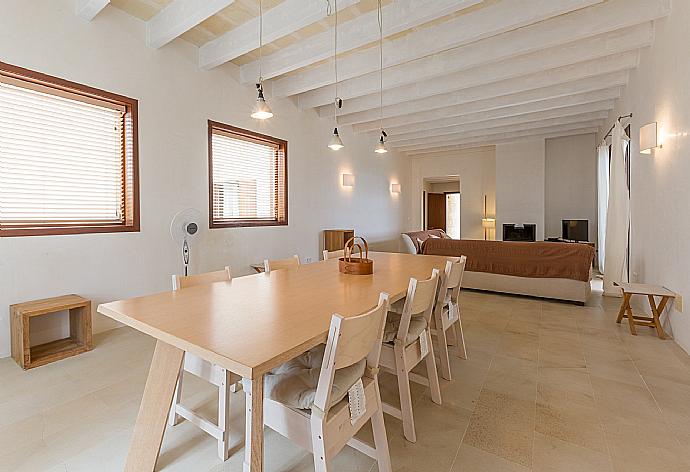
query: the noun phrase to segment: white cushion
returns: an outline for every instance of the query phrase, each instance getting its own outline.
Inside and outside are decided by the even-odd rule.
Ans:
[[[393,312],[395,313],[402,314],[406,298],[405,297],[395,302],[389,306],[389,312]]]
[[[411,344],[418,339],[427,327],[427,323],[424,317],[420,315],[418,315],[411,318],[407,335],[405,341],[406,346]],[[385,328],[383,342],[393,342],[397,334],[401,320],[401,315],[393,312],[389,312]]]
[[[303,409],[310,409],[313,405],[326,345],[322,344],[274,369],[265,375],[264,383],[265,397],[281,403],[292,408]],[[330,407],[345,398],[349,389],[363,376],[366,366],[366,358],[348,367],[337,370],[335,374],[331,394]]]

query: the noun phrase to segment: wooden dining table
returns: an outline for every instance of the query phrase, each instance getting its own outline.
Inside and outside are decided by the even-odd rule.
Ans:
[[[286,361],[326,341],[331,318],[334,312],[346,317],[360,314],[376,305],[380,292],[388,293],[392,302],[405,296],[410,278],[428,278],[434,268],[443,269],[447,257],[374,252],[369,254],[374,263],[374,275],[347,275],[339,272],[337,259],[302,265],[294,269],[273,271],[268,274],[256,274],[216,283],[101,304],[98,312],[153,337],[157,340],[124,470],[131,472],[153,471],[158,457],[175,388],[185,352],[189,352],[238,374],[245,379],[246,417],[244,472],[263,472],[264,445],[263,392],[265,374]]]

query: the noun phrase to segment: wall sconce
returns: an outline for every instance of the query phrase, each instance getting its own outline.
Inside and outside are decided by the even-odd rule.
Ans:
[[[658,140],[658,127],[657,122],[653,122],[645,125],[640,128],[639,138],[640,142],[640,153],[645,154],[652,154],[652,150],[657,147],[661,148],[662,144]]]
[[[401,192],[401,184],[397,183],[395,183],[390,185],[390,192],[396,194],[402,193]]]
[[[350,174],[342,174],[342,185],[345,187],[353,187],[354,185],[354,175]]]

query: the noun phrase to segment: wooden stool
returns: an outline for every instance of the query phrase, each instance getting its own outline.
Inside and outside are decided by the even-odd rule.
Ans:
[[[665,339],[665,334],[660,322],[660,316],[667,304],[669,300],[675,298],[675,293],[661,286],[632,283],[615,284],[620,286],[623,292],[623,301],[621,305],[617,319],[617,323],[621,323],[623,317],[627,317],[629,323],[631,334],[637,335],[635,325],[651,327],[655,328],[660,339]],[[652,313],[652,317],[634,315],[630,303],[631,295],[646,295],[648,299]],[[654,296],[662,298],[657,306]]]
[[[11,353],[16,362],[25,370],[46,364],[92,350],[91,301],[80,296],[74,294],[10,305],[11,335]],[[30,318],[58,312],[69,311],[70,337],[31,347],[30,330]]]

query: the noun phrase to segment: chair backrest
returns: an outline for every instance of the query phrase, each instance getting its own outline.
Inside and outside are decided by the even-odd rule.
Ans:
[[[420,281],[411,277],[409,284],[400,324],[396,338],[404,342],[408,333],[410,321],[413,316],[422,316],[429,324],[436,299],[440,275],[439,269],[433,269],[431,278]]]
[[[367,368],[364,375],[375,379],[379,363],[381,347],[389,304],[389,295],[381,292],[378,304],[375,308],[363,314],[347,318],[334,314],[332,317],[314,403],[315,406],[323,411],[327,411],[330,399],[335,371],[355,364],[366,358],[367,362]]]
[[[224,281],[228,281],[232,279],[231,268],[227,265],[223,270],[187,276],[172,275],[172,280],[173,290],[177,290],[194,286]]]
[[[298,255],[295,255],[290,258],[283,259],[267,260],[269,259],[264,260],[264,267],[266,274],[273,270],[288,269],[292,269],[298,267],[300,264],[300,260]]]
[[[323,260],[328,260],[330,259],[344,257],[344,249],[340,249],[342,250],[331,251],[325,250],[323,252]]]
[[[457,303],[466,265],[466,256],[462,255],[455,261],[448,261],[453,263],[448,271],[449,268],[447,263],[446,269],[447,289],[450,293],[450,299],[455,303]]]
[[[457,303],[459,293],[463,277],[466,264],[466,256],[448,258],[444,272],[441,278],[436,305],[436,310],[443,310],[447,300],[451,300],[453,303]]]

